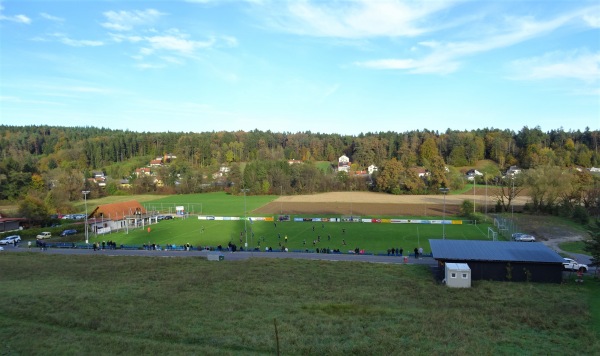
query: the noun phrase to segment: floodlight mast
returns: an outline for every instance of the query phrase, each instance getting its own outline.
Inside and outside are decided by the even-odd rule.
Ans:
[[[247,213],[246,196],[246,192],[248,192],[250,190],[246,188],[242,189],[242,190],[244,194],[244,222],[245,242],[245,248],[247,251],[248,247],[248,243],[247,224],[246,226],[247,218]]]
[[[87,245],[89,243],[88,232],[88,221],[87,202],[87,196],[90,192],[89,190],[85,190],[81,193],[84,194],[85,215],[85,241]]]
[[[449,191],[449,188],[441,187],[443,188],[439,188],[440,192],[444,195],[443,216],[442,224],[443,228],[443,232],[442,236],[444,240],[445,238],[445,222],[446,204],[446,196]]]

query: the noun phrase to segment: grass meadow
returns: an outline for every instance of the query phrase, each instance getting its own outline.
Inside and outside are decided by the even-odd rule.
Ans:
[[[599,282],[590,278],[582,286],[569,281],[561,285],[475,281],[472,289],[450,289],[435,282],[429,269],[425,266],[255,258],[241,261],[210,262],[202,258],[164,258],[95,256],[85,255],[68,256],[24,252],[2,254],[0,260],[2,299],[0,306],[0,353],[8,355],[26,354],[69,355],[156,354],[250,355],[276,354],[278,345],[281,354],[382,355],[466,354],[473,355],[544,355],[565,353],[583,355],[599,355]]]

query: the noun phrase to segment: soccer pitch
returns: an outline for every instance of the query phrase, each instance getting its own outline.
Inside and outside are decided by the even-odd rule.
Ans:
[[[369,253],[383,253],[392,248],[403,249],[405,255],[420,246],[426,252],[430,252],[429,239],[441,239],[444,229],[446,239],[464,239],[487,240],[487,229],[489,224],[474,225],[470,224],[418,224],[343,222],[246,221],[242,220],[200,220],[193,216],[184,218],[176,218],[172,220],[165,220],[142,229],[131,229],[127,232],[114,233],[90,238],[92,242],[110,240],[126,245],[158,244],[163,247],[168,244],[183,245],[188,243],[194,246],[227,246],[230,241],[239,248],[248,244],[248,248],[258,248],[262,251],[269,246],[275,251],[287,247],[289,251],[324,249],[339,249],[342,253],[358,248]]]

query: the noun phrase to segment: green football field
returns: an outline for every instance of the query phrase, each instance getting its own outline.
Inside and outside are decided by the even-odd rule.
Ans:
[[[258,221],[251,223],[247,221],[245,230],[243,221],[229,221],[199,220],[194,217],[182,219],[166,220],[150,226],[150,232],[146,229],[131,230],[127,233],[119,233],[102,236],[103,241],[109,239],[125,245],[157,244],[163,246],[167,244],[182,245],[188,243],[194,246],[225,246],[230,242],[240,247],[247,243],[250,248],[259,247],[262,251],[266,246],[278,251],[284,246],[291,250],[338,249],[343,252],[357,248],[374,253],[381,253],[393,248],[402,248],[405,252],[412,251],[416,247],[422,247],[426,252],[430,251],[428,240],[442,238],[442,224],[409,224],[326,222],[322,223],[304,222],[274,222]],[[487,239],[487,225],[445,225],[446,239]],[[100,241],[93,237],[90,241]]]
[[[410,224],[339,222],[300,222],[290,221],[280,222],[232,220],[199,220],[196,215],[226,216],[243,218],[245,208],[248,216],[259,216],[252,211],[274,200],[277,196],[233,196],[222,193],[196,195],[175,195],[143,204],[148,211],[175,212],[175,206],[184,206],[186,211],[194,215],[161,221],[148,227],[99,236],[90,235],[90,242],[97,242],[111,240],[124,245],[156,244],[164,247],[166,244],[180,246],[188,243],[194,246],[226,246],[230,242],[239,247],[259,248],[263,252],[266,246],[278,251],[287,246],[288,251],[324,249],[338,249],[343,252],[356,249],[364,250],[371,253],[384,253],[390,248],[403,249],[405,254],[419,247],[423,248],[426,253],[430,251],[428,239],[442,238],[443,230],[447,239],[473,239],[488,240],[488,224],[446,224]],[[321,215],[291,215],[292,220],[296,217],[333,217]],[[448,215],[447,219],[460,219]]]

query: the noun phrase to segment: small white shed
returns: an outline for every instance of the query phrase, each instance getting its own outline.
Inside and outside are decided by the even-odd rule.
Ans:
[[[465,263],[445,263],[445,279],[447,287],[462,288],[471,288],[471,271],[469,266]]]
[[[224,260],[224,255],[220,252],[216,251],[212,251],[208,253],[207,258],[208,261],[220,261]]]

